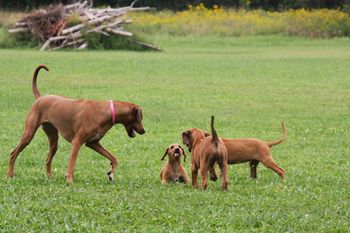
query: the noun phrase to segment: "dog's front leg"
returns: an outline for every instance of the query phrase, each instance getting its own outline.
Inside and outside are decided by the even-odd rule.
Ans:
[[[114,176],[115,170],[117,166],[118,162],[116,157],[115,157],[107,150],[97,141],[96,142],[92,142],[86,143],[86,146],[92,149],[103,156],[109,159],[111,163],[111,168],[109,172],[107,173],[109,181],[114,181]]]
[[[190,184],[191,182],[187,175],[187,174],[184,168],[182,166],[180,169],[180,178],[181,182],[184,182],[186,184]]]
[[[81,142],[78,140],[73,140],[71,144],[72,144],[70,159],[68,163],[68,167],[66,173],[66,179],[67,183],[72,183],[73,181],[74,170],[76,163],[77,157],[81,146]]]

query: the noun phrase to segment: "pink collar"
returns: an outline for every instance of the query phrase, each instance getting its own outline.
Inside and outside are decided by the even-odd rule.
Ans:
[[[112,117],[112,121],[113,125],[116,124],[116,113],[114,105],[113,100],[109,100],[109,105],[111,112]]]

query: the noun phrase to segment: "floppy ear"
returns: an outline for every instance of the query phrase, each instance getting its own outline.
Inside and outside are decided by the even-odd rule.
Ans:
[[[186,162],[187,155],[185,153],[184,149],[180,146],[179,146],[181,149],[184,156],[184,162]]]
[[[183,144],[187,144],[189,141],[189,137],[191,133],[191,131],[187,130],[189,131],[184,131],[182,134],[182,136]]]
[[[165,151],[165,152],[161,159],[163,161],[166,155],[168,154],[169,149],[168,147]]]
[[[204,133],[205,137],[211,136],[211,134],[205,131],[201,131]]]
[[[138,122],[141,122],[142,120],[142,110],[138,107],[134,107],[134,109],[133,110]]]

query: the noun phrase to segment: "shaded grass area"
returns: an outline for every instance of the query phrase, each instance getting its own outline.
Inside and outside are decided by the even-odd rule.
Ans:
[[[2,150],[0,158],[0,229],[5,232],[42,231],[97,231],[158,232],[162,231],[181,232],[197,231],[244,232],[326,232],[333,231],[346,232],[349,228],[349,152],[349,129],[350,84],[348,76],[350,56],[349,39],[315,40],[277,36],[231,38],[206,37],[191,37],[181,38],[162,36],[152,38],[166,50],[161,53],[115,52],[40,52],[29,50],[0,50],[0,124],[1,128],[0,143]],[[60,139],[58,151],[53,163],[54,177],[48,180],[45,175],[44,163],[48,145],[45,135],[40,129],[33,141],[17,160],[14,179],[9,180],[5,178],[9,153],[16,145],[23,129],[25,117],[34,99],[31,89],[31,76],[34,69],[39,63],[45,63],[50,69],[49,73],[43,72],[39,74],[38,85],[43,94],[58,94],[75,98],[131,100],[144,108],[145,135],[130,140],[122,126],[118,125],[107,134],[101,143],[119,158],[115,185],[107,182],[108,161],[86,147],[82,149],[78,158],[74,185],[67,188],[64,178],[70,147],[68,143]],[[258,167],[258,180],[254,182],[249,177],[248,164],[229,166],[229,192],[221,192],[220,182],[210,182],[207,191],[194,190],[190,187],[177,184],[165,186],[160,186],[159,173],[163,164],[160,160],[165,148],[171,143],[180,142],[181,132],[191,127],[208,129],[211,114],[216,115],[216,126],[219,136],[235,138],[240,137],[256,137],[270,141],[281,136],[280,121],[284,120],[287,130],[287,142],[273,148],[274,160],[287,171],[286,181],[281,181],[276,174],[262,166]],[[190,175],[190,163],[186,162],[186,170]]]

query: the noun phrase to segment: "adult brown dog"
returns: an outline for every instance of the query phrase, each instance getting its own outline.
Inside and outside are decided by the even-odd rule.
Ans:
[[[222,181],[222,189],[227,190],[228,183],[227,172],[227,150],[224,144],[222,139],[219,138],[214,128],[214,115],[211,118],[211,130],[212,136],[205,137],[205,135],[201,129],[193,128],[182,133],[183,142],[188,148],[190,152],[192,151],[191,165],[192,177],[192,184],[194,188],[198,188],[197,178],[198,174],[199,168],[201,172],[202,184],[202,188],[205,189],[207,188],[207,174],[209,169],[216,163],[219,165],[221,171]]]
[[[114,175],[117,164],[117,159],[98,142],[114,124],[120,124],[124,125],[129,137],[135,137],[135,131],[139,134],[145,133],[142,123],[143,116],[141,108],[133,103],[117,101],[107,101],[77,100],[54,95],[41,96],[36,84],[36,81],[39,70],[43,68],[48,71],[48,69],[45,65],[41,65],[36,68],[33,76],[32,85],[32,89],[36,100],[28,114],[26,120],[24,132],[19,143],[10,155],[8,177],[13,177],[15,160],[19,154],[31,141],[38,127],[41,126],[46,134],[50,144],[48,156],[46,162],[46,168],[48,177],[52,175],[51,164],[53,158],[57,150],[58,140],[58,132],[72,145],[70,157],[66,174],[66,179],[68,183],[73,183],[73,175],[78,153],[83,144],[110,160],[111,164],[111,170],[107,173],[110,180],[114,180]]]
[[[181,164],[181,156],[184,156],[184,163],[186,160],[186,155],[183,148],[178,144],[171,144],[166,150],[162,158],[161,157],[162,162],[167,154],[168,156],[168,160],[167,164],[163,167],[160,173],[160,177],[162,184],[165,184],[171,182],[175,182],[177,181],[182,182],[186,184],[190,183],[190,181],[187,174],[185,169],[184,168]]]
[[[283,122],[281,122],[282,132],[282,138],[274,141],[268,142],[263,141],[259,139],[253,138],[229,139],[224,138],[222,139],[227,149],[228,160],[228,164],[235,164],[240,163],[249,162],[250,168],[250,176],[255,179],[257,178],[257,167],[260,162],[264,164],[268,168],[272,169],[274,171],[283,179],[285,176],[285,171],[274,162],[272,157],[271,148],[272,146],[280,144],[286,140],[286,132],[285,127]],[[211,180],[218,180],[214,167],[210,167]],[[203,131],[206,136],[210,136],[211,135]]]

